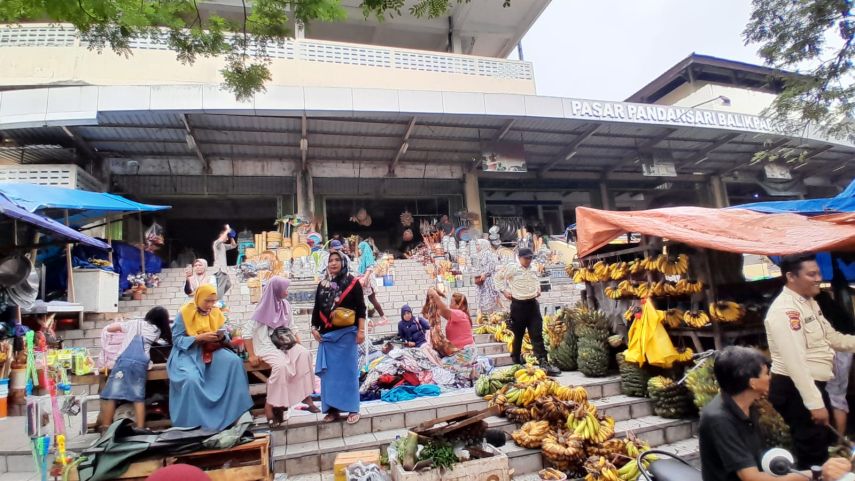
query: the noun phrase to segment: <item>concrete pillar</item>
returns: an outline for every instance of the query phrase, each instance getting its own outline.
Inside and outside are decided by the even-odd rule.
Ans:
[[[313,185],[313,178],[310,172],[307,170],[304,175],[306,185],[305,192],[307,198],[307,202],[308,210],[312,215],[317,214],[315,203],[315,197]]]
[[[726,187],[720,176],[716,175],[711,175],[709,181],[709,187],[712,195],[713,205],[716,208],[722,208],[730,206]]]
[[[479,220],[476,222],[472,222],[471,226],[482,233],[484,230],[484,220],[481,207],[481,201],[478,177],[476,172],[464,174],[464,199],[466,210],[476,214]]]
[[[306,196],[305,178],[304,177],[306,173],[301,171],[296,173],[296,203],[297,201],[296,210],[297,214],[301,216],[306,216],[310,212],[308,200]]]
[[[294,38],[298,40],[306,39],[305,38],[305,25],[300,22],[295,22],[294,34]]]
[[[601,206],[601,209],[606,210],[611,210],[613,207],[611,200],[611,198],[606,182],[599,182],[599,190]]]

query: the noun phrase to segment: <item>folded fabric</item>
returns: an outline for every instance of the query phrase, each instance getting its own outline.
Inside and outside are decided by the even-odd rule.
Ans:
[[[426,385],[414,386],[408,386],[402,385],[384,392],[381,396],[381,400],[388,402],[395,402],[411,400],[419,397],[438,396],[440,393],[440,389],[437,385],[427,384]]]

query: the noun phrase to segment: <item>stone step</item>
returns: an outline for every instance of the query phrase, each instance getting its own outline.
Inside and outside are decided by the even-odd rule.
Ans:
[[[346,451],[377,448],[384,449],[398,437],[406,436],[408,430],[402,427],[376,431],[369,431],[316,441],[310,441],[294,444],[274,444],[273,452],[274,472],[279,473],[286,473],[290,476],[315,473],[332,469],[335,458],[338,453]],[[647,441],[654,447],[671,444],[675,446],[675,451],[681,449],[687,452],[692,443],[675,444],[692,438],[696,422],[692,420],[674,420],[661,418],[657,416],[647,416],[640,418],[616,422],[616,436],[622,437],[631,433]],[[541,450],[521,448],[509,439],[507,444],[500,449],[508,455],[511,468],[515,470],[515,475],[533,473],[543,468]],[[330,423],[329,430],[354,428],[347,425],[337,428],[331,426],[344,423]]]
[[[363,403],[360,423],[354,426],[344,425],[344,431],[329,432],[326,424],[321,421],[322,416],[300,412],[292,417],[288,424],[288,432],[274,431],[275,444],[292,444],[310,441],[329,439],[333,437],[362,434],[366,432],[375,432],[407,426],[412,426],[433,418],[485,408],[487,403],[480,397],[475,394],[474,389],[469,388],[431,398],[423,398],[397,403],[374,401]],[[619,376],[612,376],[601,378],[587,378],[576,372],[567,372],[554,379],[564,385],[582,385],[587,389],[591,400],[617,418],[627,419],[631,416],[645,416],[650,414],[649,400],[645,398],[635,398],[619,395],[620,383]]]

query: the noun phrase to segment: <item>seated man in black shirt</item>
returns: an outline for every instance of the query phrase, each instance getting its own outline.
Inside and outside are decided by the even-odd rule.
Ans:
[[[699,434],[702,475],[704,481],[805,481],[801,473],[778,477],[762,472],[759,468],[763,453],[773,446],[765,447],[758,428],[756,411],[751,407],[756,400],[766,396],[769,389],[770,377],[767,360],[757,350],[735,346],[724,349],[716,358],[714,369],[721,391],[701,412]],[[841,458],[831,458],[822,466],[823,480],[837,480],[850,471],[851,465],[848,460]],[[810,479],[810,473],[806,471],[807,479]]]

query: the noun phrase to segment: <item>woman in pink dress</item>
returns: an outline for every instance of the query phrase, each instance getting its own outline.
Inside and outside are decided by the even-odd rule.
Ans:
[[[462,349],[475,343],[472,328],[472,322],[469,312],[468,300],[462,293],[453,293],[450,306],[447,306],[438,292],[434,288],[428,289],[428,298],[433,302],[437,309],[438,314],[447,320],[445,335],[448,341],[458,349]],[[446,355],[449,353],[440,353]]]
[[[270,365],[272,371],[268,380],[265,413],[271,425],[276,426],[282,422],[275,411],[285,410],[301,402],[307,405],[310,412],[319,412],[311,398],[314,388],[314,379],[311,355],[307,348],[301,344],[291,320],[291,307],[287,300],[289,280],[278,276],[271,278],[254,313],[251,318],[254,322],[251,337],[247,337],[246,344],[249,355],[249,361],[252,366],[259,366],[259,359]],[[292,346],[277,347],[270,336],[275,333],[282,340],[284,329],[289,329],[290,333],[284,331],[284,339],[293,334],[295,342]]]

